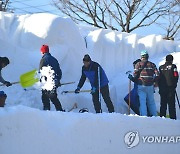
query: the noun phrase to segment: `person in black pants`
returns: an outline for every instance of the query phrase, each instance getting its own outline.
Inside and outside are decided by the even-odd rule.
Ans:
[[[58,98],[57,97],[57,89],[61,84],[60,85],[60,80],[62,76],[62,72],[59,65],[58,61],[49,53],[49,47],[46,45],[42,45],[41,49],[40,49],[43,56],[42,57],[41,62],[40,60],[39,70],[41,70],[43,66],[44,67],[51,66],[52,70],[54,70],[54,77],[53,79],[55,83],[55,87],[51,90],[42,89],[42,95],[43,109],[46,110],[50,110],[50,99],[54,105],[57,111],[65,111],[62,108],[61,104]],[[47,78],[46,76],[45,79]]]
[[[161,118],[162,116],[166,117],[167,104],[169,108],[169,114],[171,119],[176,119],[176,115],[175,100],[175,94],[178,80],[179,76],[177,70],[177,68],[175,64],[173,64],[173,56],[171,55],[167,55],[165,64],[160,66],[159,69],[160,73],[159,84],[159,91],[161,99],[160,114]]]
[[[82,68],[82,74],[78,85],[76,91],[75,89],[75,93],[79,93],[81,88],[83,85],[86,79],[86,76],[90,81],[91,87],[92,87],[91,91],[92,97],[93,102],[96,113],[100,113],[102,112],[101,107],[101,105],[99,101],[99,79],[100,81],[100,91],[104,100],[105,104],[106,103],[108,110],[110,113],[114,112],[114,107],[112,102],[110,98],[109,92],[109,88],[108,84],[109,82],[107,77],[102,67],[97,63],[91,60],[90,56],[89,55],[85,55],[83,59],[83,62],[84,64]],[[98,74],[100,74],[100,78],[99,76]]]

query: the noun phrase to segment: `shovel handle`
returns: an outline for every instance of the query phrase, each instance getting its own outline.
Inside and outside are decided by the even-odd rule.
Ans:
[[[75,91],[62,91],[61,94],[68,93],[75,93]],[[91,92],[91,90],[81,90],[80,93],[83,92]]]
[[[18,81],[16,82],[11,82],[11,84],[17,84],[21,82]],[[5,84],[0,84],[0,86],[5,86]]]
[[[64,83],[60,84],[63,85],[72,84],[76,82],[66,82],[68,83]]]
[[[68,111],[68,112],[72,111],[72,110],[77,108],[77,103],[74,103],[73,107],[69,110]]]

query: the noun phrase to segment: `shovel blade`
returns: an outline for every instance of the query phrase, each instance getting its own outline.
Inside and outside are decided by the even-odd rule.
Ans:
[[[37,70],[35,69],[33,70],[28,72],[21,75],[20,78],[20,83],[23,88],[31,87],[32,86],[40,80],[36,77],[36,74]]]

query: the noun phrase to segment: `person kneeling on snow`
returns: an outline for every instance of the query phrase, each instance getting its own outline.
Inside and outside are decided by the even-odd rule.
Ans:
[[[148,60],[149,56],[147,51],[146,50],[142,50],[144,51],[141,51],[141,61],[139,62],[135,65],[134,74],[134,78],[138,79],[137,80],[138,88],[138,93],[140,104],[140,115],[143,116],[147,116],[147,106],[149,111],[150,116],[157,116],[156,105],[155,106],[154,95],[154,83],[157,83],[158,79],[159,73],[157,69],[155,64],[149,61]]]
[[[54,76],[53,81],[54,79],[55,87],[51,90],[46,90],[42,89],[42,95],[43,109],[46,110],[50,110],[50,100],[52,101],[55,106],[56,110],[59,111],[65,111],[62,108],[61,104],[58,98],[57,97],[57,89],[60,85],[61,87],[60,80],[62,76],[62,72],[60,68],[59,64],[56,58],[53,57],[49,52],[49,47],[46,45],[42,45],[41,49],[40,50],[43,56],[40,62],[39,69],[40,70],[44,67],[51,66],[51,69],[54,70]],[[47,78],[46,76],[45,78]]]
[[[7,95],[3,92],[5,91],[0,91],[0,107],[4,107],[5,105],[5,101],[7,97]]]
[[[7,86],[8,87],[12,85],[9,81],[5,81],[2,76],[1,73],[2,68],[6,67],[9,63],[10,63],[8,58],[6,57],[0,57],[0,82]]]
[[[93,61],[91,61],[91,59],[89,55],[85,55],[83,59],[84,66],[82,68],[82,74],[78,85],[76,91],[75,89],[75,93],[79,93],[81,88],[83,85],[86,79],[86,77],[90,80],[91,88],[92,86],[91,92],[94,106],[96,113],[100,113],[102,112],[101,107],[101,105],[99,101],[99,85],[100,85],[100,91],[104,100],[105,104],[106,103],[108,110],[110,113],[114,112],[114,107],[112,102],[110,98],[109,92],[108,79],[102,67],[97,63]],[[99,84],[99,80],[100,80],[100,84]],[[100,77],[99,75],[100,73]]]

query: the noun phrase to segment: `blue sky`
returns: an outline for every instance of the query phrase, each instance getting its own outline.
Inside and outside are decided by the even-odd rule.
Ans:
[[[53,4],[52,0],[14,0],[10,5],[10,7],[15,9],[15,13],[20,14],[34,13],[43,12],[47,12],[55,14],[60,16],[64,16],[64,15],[60,13],[60,12],[57,8],[53,6]],[[158,34],[162,35],[163,34],[163,30],[156,25],[152,25],[152,26],[140,28],[132,32],[137,34],[145,36],[146,35],[155,34],[159,35]]]

